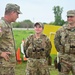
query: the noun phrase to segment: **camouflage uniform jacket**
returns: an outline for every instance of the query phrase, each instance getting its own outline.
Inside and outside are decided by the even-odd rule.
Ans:
[[[64,41],[66,34],[65,30],[69,27],[67,25],[63,25],[62,27],[57,30],[59,31],[56,31],[55,38],[54,39],[54,43],[57,51],[59,52],[63,52],[62,49],[63,51],[63,47],[65,43],[65,39]],[[62,42],[63,40],[63,44]]]
[[[11,52],[11,55],[9,55],[10,59],[9,57],[9,61],[5,61],[4,58],[0,57],[0,63],[1,63],[6,66],[11,66],[9,65],[13,66],[11,65],[16,62],[15,55],[15,47],[14,43],[15,45],[14,41],[12,29],[11,24],[10,24],[6,21],[5,21],[3,17],[0,21],[0,53],[3,52],[9,52],[7,51]]]
[[[75,53],[75,27],[71,28],[68,26],[70,24],[66,24],[62,26],[56,33],[54,40],[54,42],[56,49],[60,54],[61,56],[62,54],[64,59],[68,59],[71,61],[75,61],[75,55],[74,57]],[[67,58],[65,58],[65,57],[66,57]]]
[[[52,46],[50,41],[48,37],[46,35],[42,34],[40,37],[40,38],[37,39],[35,36],[36,35],[30,35],[27,39],[25,43],[25,47],[24,45],[25,49],[24,49],[26,53],[26,54],[28,57],[29,58],[36,58],[34,59],[39,58],[46,58],[47,55],[50,55],[51,50]]]

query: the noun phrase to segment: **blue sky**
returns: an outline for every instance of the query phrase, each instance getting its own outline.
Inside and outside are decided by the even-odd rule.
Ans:
[[[4,12],[6,4],[9,3],[15,3],[19,5],[21,9],[21,12],[24,14],[19,15],[19,19],[18,17],[17,21],[21,21],[29,19],[30,20],[33,22],[38,22],[36,21],[49,23],[53,21],[54,21],[54,17],[53,8],[54,6],[58,6],[63,7],[62,18],[62,19],[66,20],[66,12],[69,10],[75,9],[75,0],[0,0],[0,19],[3,15],[4,17]]]

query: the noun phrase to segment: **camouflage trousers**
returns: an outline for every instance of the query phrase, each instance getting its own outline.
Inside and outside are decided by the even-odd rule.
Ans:
[[[66,64],[62,63],[61,64],[61,71],[60,75],[69,75],[70,71],[72,72],[72,75],[75,75],[75,62],[72,62],[70,66]]]
[[[15,75],[14,68],[12,67],[6,67],[1,65],[0,68],[0,75]]]
[[[59,75],[70,75],[68,74],[72,73],[72,75],[75,75],[75,55],[71,54],[69,55],[64,55],[64,57],[63,58],[65,62],[62,61],[61,64],[61,71]]]
[[[26,74],[24,75],[50,75],[50,73],[47,61],[44,59],[28,59],[26,70]]]

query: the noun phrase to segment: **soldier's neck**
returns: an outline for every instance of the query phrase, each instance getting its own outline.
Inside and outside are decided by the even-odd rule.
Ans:
[[[75,29],[75,23],[73,24],[69,24],[69,27],[72,28],[74,27]]]
[[[11,23],[11,19],[10,16],[5,15],[4,18],[8,23]]]
[[[37,34],[39,33],[35,34],[35,36],[37,39],[40,38],[41,34]]]

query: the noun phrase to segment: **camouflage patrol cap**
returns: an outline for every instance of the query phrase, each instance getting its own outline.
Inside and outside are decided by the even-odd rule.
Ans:
[[[43,29],[44,27],[43,23],[39,22],[36,22],[34,25],[34,27],[38,25],[42,27]]]
[[[70,10],[67,12],[67,16],[75,16],[75,10]]]
[[[15,11],[20,14],[22,14],[22,12],[20,10],[20,6],[16,5],[18,4],[13,4],[9,3],[6,5],[5,11],[11,11],[9,10],[14,11]]]

